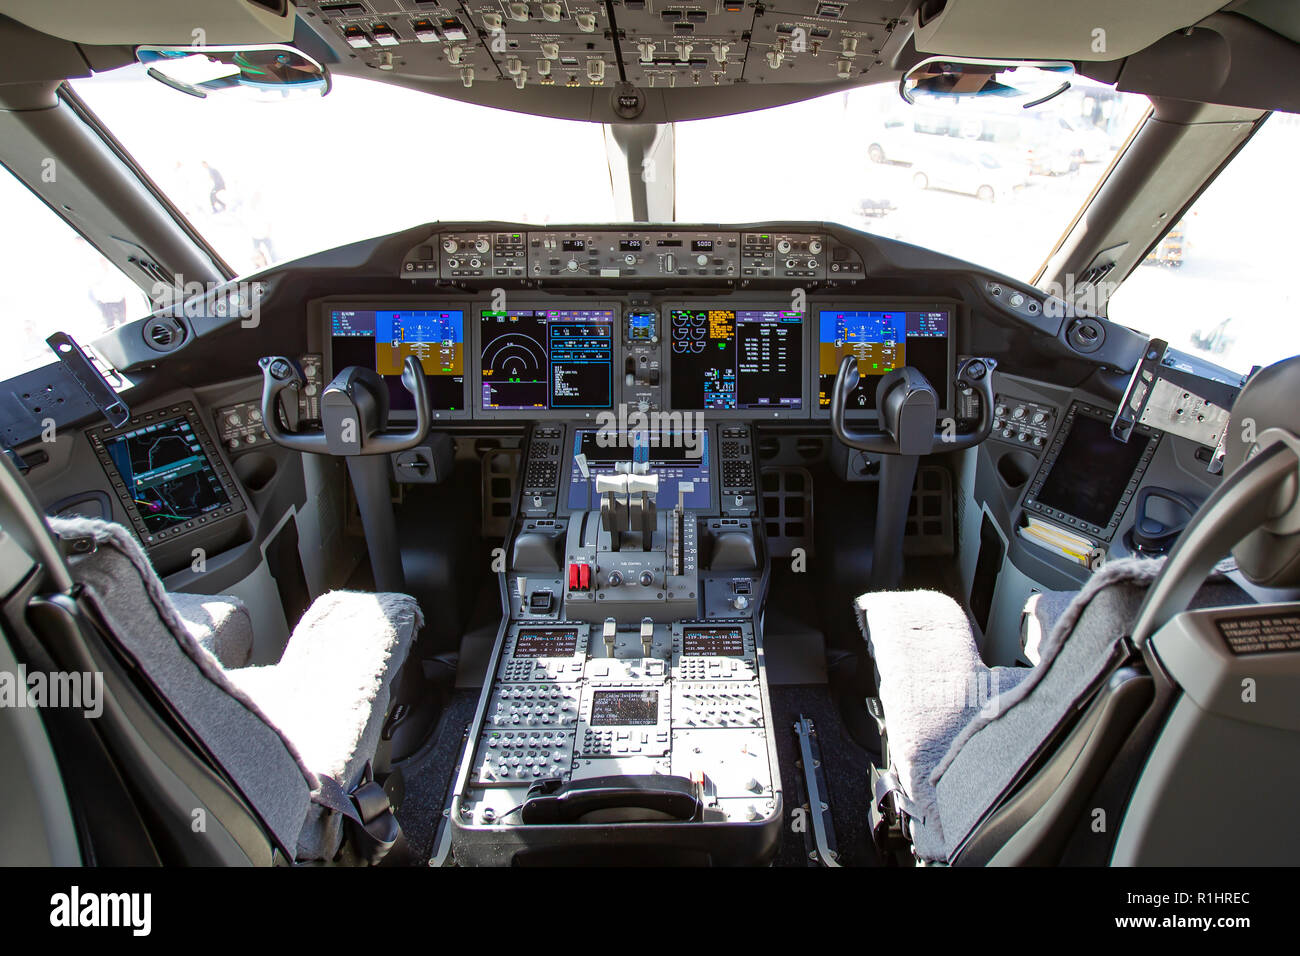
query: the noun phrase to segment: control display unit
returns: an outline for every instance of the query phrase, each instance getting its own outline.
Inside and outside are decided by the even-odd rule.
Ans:
[[[798,412],[804,408],[804,312],[775,309],[743,309],[719,307],[667,307],[665,335],[668,341],[671,406],[675,409],[702,409],[712,411],[773,411]]]
[[[615,474],[619,462],[646,461],[650,472],[659,477],[659,489],[656,499],[657,509],[669,510],[675,507],[683,485],[691,485],[682,492],[684,508],[702,510],[710,508],[710,464],[707,429],[673,434],[649,432],[650,440],[659,439],[658,443],[629,446],[621,441],[609,441],[610,433],[594,429],[576,429],[573,436],[568,502],[570,510],[599,509],[600,502],[594,486],[597,475]],[[579,455],[586,463],[588,476],[583,476]],[[634,431],[632,442],[641,440]],[[620,438],[627,433],[619,431]]]
[[[654,689],[638,690],[593,690],[590,726],[652,726],[657,723],[659,714],[659,691]]]
[[[163,411],[137,416],[124,428],[105,427],[90,433],[90,440],[131,523],[147,546],[244,510],[244,506],[217,451],[205,433],[191,404],[185,403]]]
[[[431,410],[448,412],[463,411],[466,407],[464,311],[460,309],[384,308],[331,305],[329,309],[329,328],[332,369],[335,374],[350,366],[370,367],[379,372],[387,385],[391,410],[414,411],[413,399],[399,381],[408,355],[416,356],[425,372]]]
[[[941,411],[951,411],[955,356],[951,337],[952,311],[949,307],[923,308],[822,308],[818,314],[818,376],[819,408],[828,410],[840,361],[847,355],[856,355],[861,381],[848,398],[847,411],[874,411],[876,403],[876,391],[880,378],[897,368],[911,366],[922,372],[937,392]]]
[[[479,309],[481,379],[478,406],[481,411],[547,410],[565,412],[612,408],[613,398],[615,311],[611,308],[564,309],[526,308],[501,311]]]
[[[1137,488],[1158,444],[1158,435],[1150,428],[1137,426],[1126,444],[1112,437],[1110,428],[1113,412],[1077,402],[1066,413],[1058,432],[1027,492],[1024,505],[1026,509],[1107,540],[1112,536]]]

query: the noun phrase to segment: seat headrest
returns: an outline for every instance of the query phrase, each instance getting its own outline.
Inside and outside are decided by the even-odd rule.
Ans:
[[[1300,356],[1294,356],[1262,369],[1249,379],[1234,405],[1226,439],[1224,473],[1230,475],[1274,440],[1279,430],[1297,442],[1292,446],[1300,454],[1300,377]],[[1299,469],[1280,493],[1274,520],[1251,532],[1234,547],[1233,554],[1242,573],[1253,582],[1264,587],[1300,587],[1300,473]]]

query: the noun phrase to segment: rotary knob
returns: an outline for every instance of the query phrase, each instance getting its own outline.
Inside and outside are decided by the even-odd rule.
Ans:
[[[611,571],[608,577],[608,585],[611,587],[618,587],[623,583],[624,579],[622,573],[616,569]]]
[[[782,254],[788,254],[792,249],[792,243],[787,239],[780,239],[777,244],[777,251]]]
[[[454,253],[459,249],[459,242],[454,238],[445,238],[442,242],[442,247],[445,252],[450,253]]]
[[[639,582],[644,587],[651,587],[654,583],[654,574],[649,570],[643,570],[639,576]]]
[[[811,239],[808,244],[808,249],[809,253],[815,255],[820,253],[823,247],[823,245],[821,241],[817,239]]]

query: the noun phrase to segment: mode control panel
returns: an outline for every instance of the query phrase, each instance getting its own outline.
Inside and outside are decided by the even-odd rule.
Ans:
[[[687,231],[680,232],[638,231],[618,232],[583,231],[529,232],[528,237],[529,274],[533,277],[592,277],[611,278],[649,276],[708,277],[734,277],[738,271],[738,235],[734,233]]]
[[[737,232],[708,228],[640,228],[613,230],[581,226],[564,229],[525,231],[470,230],[436,233],[404,255],[399,274],[404,278],[562,280],[678,278],[744,286],[758,280],[803,280],[850,279],[865,277],[865,265],[857,251],[821,232]]]
[[[999,394],[995,398],[993,427],[989,437],[1006,442],[1027,446],[1036,451],[1047,445],[1053,432],[1056,410],[1049,405]]]

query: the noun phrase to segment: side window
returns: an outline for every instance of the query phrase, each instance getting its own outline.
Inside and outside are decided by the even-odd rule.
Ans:
[[[1172,346],[1237,372],[1247,372],[1254,364],[1263,366],[1300,353],[1300,301],[1294,287],[1296,229],[1300,226],[1300,189],[1296,186],[1294,158],[1300,151],[1300,115],[1275,112],[1111,297],[1107,314],[1113,320],[1169,342]]]
[[[88,342],[108,330],[149,312],[148,298],[125,275],[79,235],[4,167],[0,167],[0,257],[5,274],[0,284],[0,319],[4,324],[4,346],[0,350],[0,381],[55,360],[44,339],[56,331],[66,331],[80,342]]]

